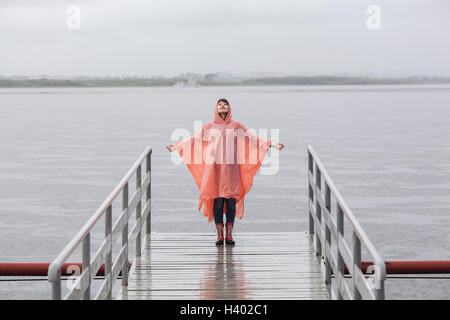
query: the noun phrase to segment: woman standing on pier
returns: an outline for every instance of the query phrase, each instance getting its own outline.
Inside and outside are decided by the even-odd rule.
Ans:
[[[232,235],[235,217],[242,219],[244,210],[244,197],[249,191],[253,183],[253,178],[260,166],[269,148],[273,147],[282,150],[285,146],[280,143],[271,144],[271,140],[265,140],[254,135],[241,123],[231,119],[231,107],[228,101],[222,98],[218,100],[214,112],[214,120],[204,125],[199,133],[183,141],[172,144],[166,147],[170,152],[177,149],[195,180],[200,191],[199,211],[203,205],[203,214],[208,217],[208,223],[214,219],[218,236],[216,245],[224,245],[224,232],[223,215],[226,214],[226,232],[225,243],[230,246],[235,244]]]

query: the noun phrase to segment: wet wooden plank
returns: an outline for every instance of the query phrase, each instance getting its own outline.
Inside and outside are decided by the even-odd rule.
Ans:
[[[117,299],[218,299],[222,300],[233,299],[245,300],[254,299],[329,299],[322,274],[306,234],[298,232],[273,232],[271,233],[235,233],[236,246],[232,247],[227,246],[215,247],[216,235],[212,233],[153,233],[150,241],[146,239],[141,258],[136,260],[130,272],[128,288],[120,291]]]

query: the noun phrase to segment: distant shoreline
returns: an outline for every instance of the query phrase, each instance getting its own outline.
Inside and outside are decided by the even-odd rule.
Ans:
[[[28,79],[0,78],[0,88],[28,88],[51,87],[81,87],[85,88],[94,87],[185,87],[208,86],[274,86],[297,85],[396,85],[419,84],[450,84],[450,78],[438,77],[418,77],[396,78],[343,77],[341,76],[295,76],[293,77],[267,77],[238,80],[217,81],[205,80],[197,80],[178,78],[136,78],[132,77],[116,78],[69,79],[51,79],[46,78],[32,79]]]

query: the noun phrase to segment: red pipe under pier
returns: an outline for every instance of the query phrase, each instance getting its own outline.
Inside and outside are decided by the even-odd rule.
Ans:
[[[386,261],[386,274],[450,274],[450,260],[445,261]],[[47,276],[47,274],[50,263],[0,263],[0,276]],[[82,271],[82,263],[64,263],[61,268],[61,276],[73,276],[75,271]],[[361,268],[364,274],[368,274],[367,270],[369,266],[374,265],[370,262],[361,262]],[[104,264],[99,269],[96,276],[104,276]],[[347,268],[345,268],[345,273],[348,274]]]

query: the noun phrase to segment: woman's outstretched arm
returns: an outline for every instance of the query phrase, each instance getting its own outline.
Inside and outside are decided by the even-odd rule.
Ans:
[[[239,123],[239,127],[244,130],[244,131],[247,135],[252,136],[256,139],[259,138],[259,137],[255,135],[249,130],[248,130],[246,126],[241,123]],[[285,147],[286,146],[282,143],[277,142],[277,143],[272,144],[271,142],[269,148],[272,147],[273,147],[279,150],[283,150]],[[269,140],[268,140],[268,141],[272,142]]]
[[[200,131],[196,133],[196,134],[185,139],[186,140],[176,142],[165,147],[167,148],[169,152],[171,152],[177,149],[179,150],[183,148],[187,145],[190,145],[194,143],[194,141],[202,141],[202,137],[204,136],[205,126],[203,126]]]

